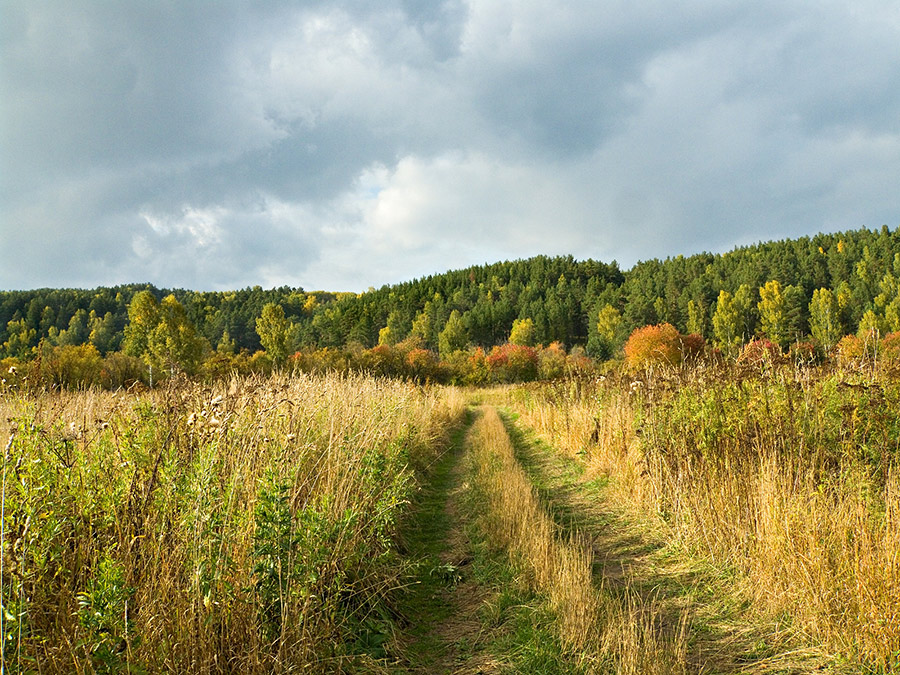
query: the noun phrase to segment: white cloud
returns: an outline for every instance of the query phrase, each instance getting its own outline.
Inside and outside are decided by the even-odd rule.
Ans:
[[[128,3],[56,7],[16,0],[6,3],[0,34],[0,249],[18,251],[0,270],[0,287],[89,285],[144,280],[168,286],[226,288],[265,282],[352,291],[475,263],[542,253],[615,258],[627,265],[639,258],[730,247],[737,242],[864,225],[898,224],[900,167],[900,7],[877,0],[847,3],[765,2],[744,6],[699,0],[676,6],[666,2],[505,3],[494,0],[266,3]]]

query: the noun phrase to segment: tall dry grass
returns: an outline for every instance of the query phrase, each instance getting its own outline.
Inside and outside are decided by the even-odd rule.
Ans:
[[[874,672],[900,672],[900,454],[900,385],[888,375],[812,371],[787,367],[762,370],[691,370],[640,378],[639,383],[613,378],[576,390],[563,384],[518,395],[522,419],[550,443],[582,458],[593,471],[610,476],[612,498],[697,553],[742,574],[744,594],[767,616],[790,617],[793,632],[807,642],[844,655]]]
[[[4,672],[115,672],[128,670],[156,672],[335,672],[350,663],[362,663],[390,630],[390,593],[404,582],[404,562],[394,547],[397,523],[415,487],[415,471],[434,460],[466,405],[458,392],[350,376],[236,378],[211,388],[187,383],[139,394],[90,392],[23,397],[7,393],[0,400],[0,411],[16,432],[4,464],[2,578]]]
[[[524,570],[530,587],[547,598],[555,615],[559,641],[570,653],[576,654],[589,672],[616,672],[630,675],[685,672],[685,635],[683,629],[674,635],[661,629],[656,609],[636,596],[618,597],[595,585],[592,578],[592,550],[577,534],[564,535],[543,508],[529,479],[517,461],[509,435],[495,408],[487,406],[471,429],[468,441],[473,486],[486,504],[482,527],[489,541],[508,551]]]

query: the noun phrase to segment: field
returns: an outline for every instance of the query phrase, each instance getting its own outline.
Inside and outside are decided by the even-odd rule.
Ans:
[[[2,672],[355,673],[900,673],[900,384],[889,372],[768,366],[705,366],[483,389],[461,389],[347,375],[310,375],[234,378],[209,387],[179,379],[152,390],[62,393],[2,392],[0,409],[9,426],[2,480]]]

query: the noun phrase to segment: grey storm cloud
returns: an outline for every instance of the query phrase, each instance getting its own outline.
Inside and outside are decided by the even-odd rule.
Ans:
[[[451,0],[199,2],[0,0],[0,252],[0,288],[97,285],[136,281],[201,289],[290,284],[312,289],[357,290],[471,264],[532,255],[572,253],[630,265],[638,259],[728,248],[753,241],[867,226],[898,226],[900,202],[900,9],[894,2],[669,2]]]

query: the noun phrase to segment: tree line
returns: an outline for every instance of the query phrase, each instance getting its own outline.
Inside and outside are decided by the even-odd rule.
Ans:
[[[290,287],[213,292],[159,289],[145,283],[93,289],[46,289],[0,292],[0,357],[28,361],[52,348],[90,346],[102,358],[116,353],[141,359],[160,374],[179,368],[191,371],[218,354],[223,363],[240,355],[248,361],[261,351],[274,364],[283,364],[290,355],[331,349],[357,353],[379,347],[426,350],[445,360],[455,353],[479,348],[487,355],[494,347],[508,343],[531,347],[555,345],[603,360],[616,356],[633,330],[649,325],[671,324],[680,334],[699,336],[728,355],[756,337],[764,336],[782,348],[809,338],[825,353],[845,334],[900,331],[900,233],[885,226],[746,246],[721,254],[704,253],[643,261],[623,273],[616,263],[547,256],[475,266],[359,293],[310,292]]]

